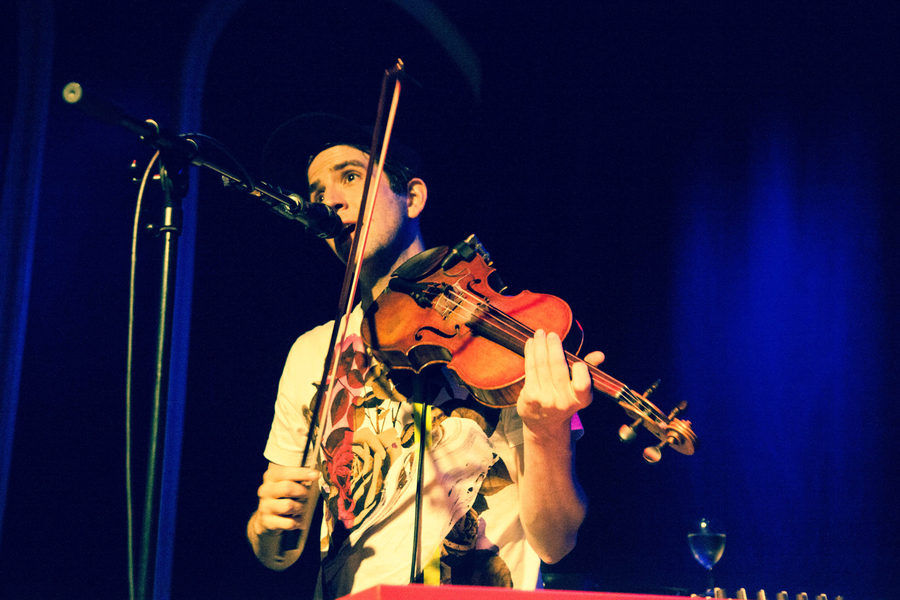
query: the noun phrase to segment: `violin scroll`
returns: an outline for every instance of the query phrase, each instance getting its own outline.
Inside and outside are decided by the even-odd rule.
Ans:
[[[660,460],[662,448],[668,445],[680,452],[688,455],[693,454],[695,445],[697,439],[690,427],[690,422],[678,419],[674,419],[669,424],[666,431],[666,439],[656,446],[646,447],[643,453],[643,458],[650,463],[655,463]]]
[[[698,441],[692,430],[690,422],[676,417],[686,410],[688,405],[687,401],[683,401],[671,411],[669,415],[660,419],[661,414],[657,408],[647,400],[649,395],[657,389],[660,383],[658,379],[643,395],[631,394],[642,400],[628,407],[623,406],[630,416],[636,416],[635,421],[630,424],[623,425],[619,430],[620,440],[627,443],[637,438],[636,428],[642,424],[661,441],[658,445],[646,447],[643,453],[643,458],[650,463],[656,463],[662,458],[662,448],[669,446],[683,454],[689,455],[693,454]],[[638,406],[644,409],[638,413]]]

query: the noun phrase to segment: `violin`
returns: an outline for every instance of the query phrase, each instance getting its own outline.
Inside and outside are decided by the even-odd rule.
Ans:
[[[513,406],[524,383],[524,346],[538,328],[558,333],[563,342],[568,363],[582,362],[577,356],[583,336],[568,304],[558,297],[524,291],[514,296],[507,296],[490,257],[475,236],[471,236],[452,249],[442,246],[425,251],[409,259],[393,273],[388,286],[366,310],[360,334],[377,359],[393,368],[411,370],[417,373],[431,365],[445,365],[467,385],[478,402],[491,407]],[[667,416],[647,399],[656,384],[643,394],[638,394],[592,365],[587,365],[594,389],[617,402],[634,422],[620,427],[619,438],[626,442],[635,439],[637,426],[642,425],[660,441],[644,450],[644,459],[652,463],[659,462],[663,447],[668,446],[685,455],[692,455],[698,442],[689,422],[676,418],[688,405],[684,401]]]

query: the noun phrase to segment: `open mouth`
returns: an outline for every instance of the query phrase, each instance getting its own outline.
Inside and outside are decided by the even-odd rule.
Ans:
[[[336,247],[342,248],[346,246],[349,250],[349,246],[352,241],[351,237],[356,228],[356,224],[347,224],[342,230],[335,239]]]

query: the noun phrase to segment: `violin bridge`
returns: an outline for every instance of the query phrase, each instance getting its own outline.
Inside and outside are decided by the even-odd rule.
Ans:
[[[462,295],[458,293],[454,294],[450,293],[454,288],[448,284],[444,284],[439,294],[436,298],[432,306],[436,310],[443,320],[447,321],[460,306],[462,301]]]

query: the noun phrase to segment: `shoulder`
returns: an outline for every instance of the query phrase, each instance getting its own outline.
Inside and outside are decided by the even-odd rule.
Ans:
[[[287,361],[289,366],[293,363],[298,362],[306,363],[313,359],[324,360],[333,331],[335,322],[333,320],[316,327],[299,336],[294,342],[289,352]],[[358,304],[349,315],[347,334],[351,335],[358,334],[362,318],[362,310]]]
[[[335,322],[332,321],[318,326],[306,332],[298,337],[291,346],[288,359],[303,357],[316,350],[324,350],[327,346]]]

